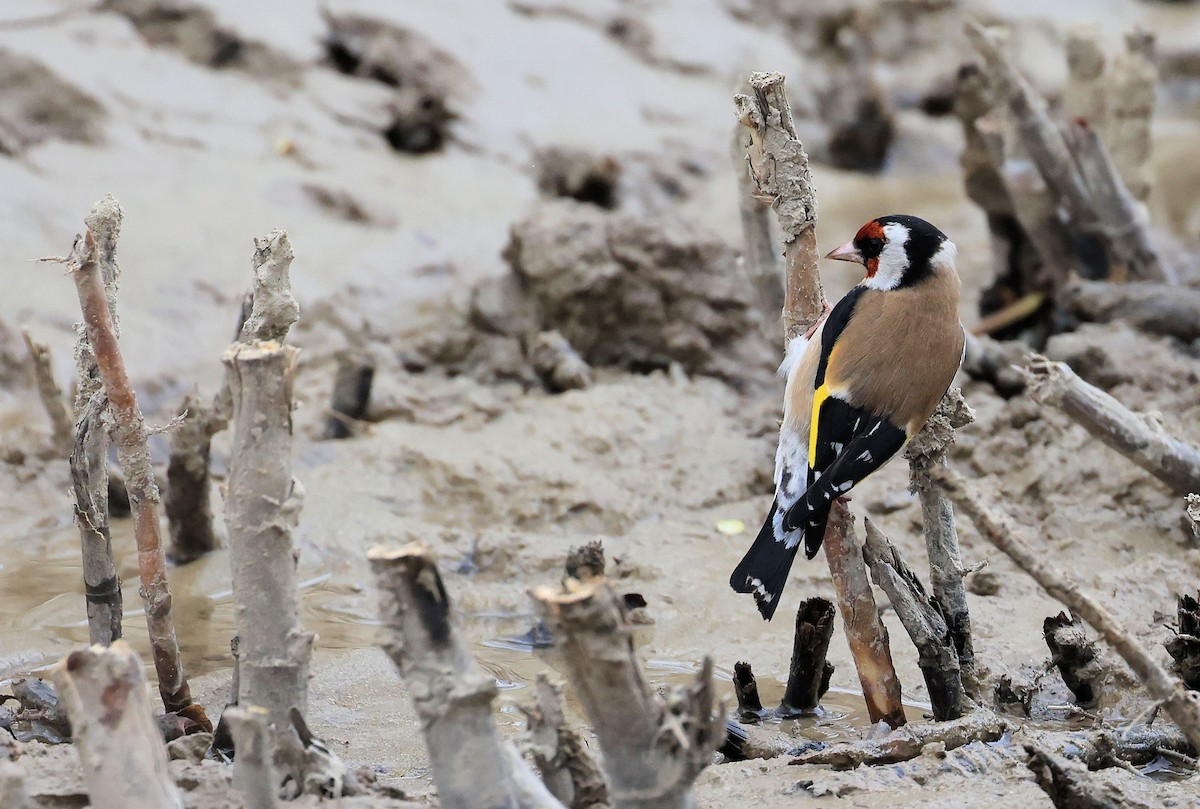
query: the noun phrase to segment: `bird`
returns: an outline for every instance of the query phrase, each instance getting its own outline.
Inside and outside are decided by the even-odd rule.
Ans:
[[[787,378],[775,473],[775,498],[761,531],[730,577],[730,585],[738,593],[751,593],[764,620],[772,618],[802,540],[808,560],[820,550],[832,503],[886,463],[929,419],[960,367],[965,352],[965,333],[958,316],[960,280],[955,265],[957,247],[942,231],[916,216],[893,214],[868,221],[849,242],[829,253],[825,258],[862,264],[866,272],[861,282],[851,289],[808,334],[796,337],[789,344],[780,372]]]

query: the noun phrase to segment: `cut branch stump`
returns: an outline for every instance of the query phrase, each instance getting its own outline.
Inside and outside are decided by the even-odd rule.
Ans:
[[[794,643],[787,684],[779,711],[782,716],[794,716],[813,713],[818,707],[819,699],[828,689],[833,667],[826,658],[834,627],[835,608],[832,602],[820,597],[813,597],[802,602],[797,611]]]
[[[230,543],[230,557],[239,642],[239,705],[266,708],[277,736],[290,726],[291,709],[306,713],[309,666],[315,635],[304,630],[299,619],[299,582],[292,533],[297,524],[304,490],[292,476],[292,410],[295,348],[271,342],[234,345],[225,355],[233,407],[234,426],[225,514]]]
[[[551,587],[539,587],[532,594],[561,644],[570,679],[588,715],[602,751],[614,809],[680,809],[691,806],[690,786],[700,771],[712,761],[712,755],[725,737],[723,720],[714,714],[711,660],[706,658],[694,682],[673,694],[666,704],[655,696],[646,682],[632,644],[633,628],[616,594],[605,581],[597,578],[566,594]]]
[[[98,809],[182,809],[182,800],[168,769],[167,755],[147,694],[145,674],[137,654],[121,640],[109,647],[94,646],[73,651],[52,670],[51,676],[70,717],[75,745],[80,758],[91,804]]]
[[[1043,635],[1052,656],[1052,661],[1079,705],[1086,708],[1094,707],[1100,699],[1104,683],[1110,673],[1098,654],[1095,643],[1088,638],[1079,617],[1061,613],[1046,618],[1043,624]]]

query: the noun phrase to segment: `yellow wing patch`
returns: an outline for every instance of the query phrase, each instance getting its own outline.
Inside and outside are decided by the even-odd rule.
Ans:
[[[810,423],[808,462],[810,469],[815,466],[818,435],[819,414],[824,401],[832,394],[828,384],[822,384],[814,393],[812,412]]]

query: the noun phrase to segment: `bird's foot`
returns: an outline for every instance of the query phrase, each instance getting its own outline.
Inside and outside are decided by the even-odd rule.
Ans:
[[[818,328],[829,314],[832,309],[830,302],[823,295],[822,300],[822,312],[814,322],[807,330],[805,334],[805,339],[810,340]]]

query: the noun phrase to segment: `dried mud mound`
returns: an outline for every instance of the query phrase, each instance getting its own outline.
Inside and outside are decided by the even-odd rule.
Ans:
[[[24,56],[0,49],[0,155],[17,156],[32,146],[54,139],[93,143],[99,140],[104,110],[98,102],[80,89],[65,81],[39,62]]]
[[[645,372],[679,363],[686,371],[738,382],[769,373],[772,354],[761,331],[762,316],[750,299],[750,287],[731,248],[695,224],[677,217],[636,217],[566,200],[545,201],[513,226],[505,254],[533,308],[541,328],[558,330],[589,364]]]

